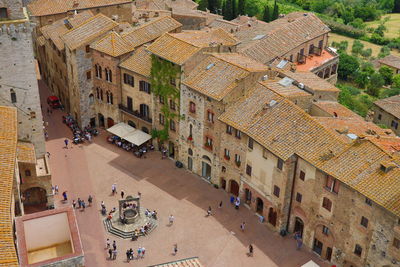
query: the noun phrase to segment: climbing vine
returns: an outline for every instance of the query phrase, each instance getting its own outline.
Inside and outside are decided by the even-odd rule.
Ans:
[[[162,98],[164,103],[161,109],[161,113],[163,114],[164,118],[164,127],[162,130],[152,129],[152,137],[158,139],[161,143],[167,140],[169,136],[169,130],[170,120],[178,117],[179,119],[179,114],[172,112],[168,99],[171,99],[176,105],[179,111],[179,101],[180,93],[178,88],[171,83],[171,81],[175,81],[179,76],[180,67],[172,63],[162,59],[152,54],[151,62],[152,60],[151,75],[151,84],[153,93],[157,98]]]

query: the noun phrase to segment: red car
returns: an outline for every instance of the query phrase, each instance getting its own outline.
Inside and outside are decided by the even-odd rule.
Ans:
[[[61,108],[61,103],[58,97],[54,96],[50,96],[47,98],[47,102],[49,106],[55,109]]]

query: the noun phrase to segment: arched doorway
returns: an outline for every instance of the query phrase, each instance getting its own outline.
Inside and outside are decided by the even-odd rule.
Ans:
[[[189,156],[188,159],[188,170],[192,171],[193,169],[193,161],[192,157]]]
[[[226,180],[223,178],[221,178],[221,188],[225,190],[226,190]]]
[[[230,180],[230,193],[231,193],[236,196],[240,195],[239,194],[239,184],[234,180]]]
[[[247,188],[245,190],[245,203],[247,204],[251,204],[252,195],[251,191]]]
[[[269,210],[268,217],[268,221],[271,225],[276,226],[277,214],[277,212],[271,207]]]
[[[114,120],[112,118],[108,117],[107,120],[107,124],[108,128],[113,126],[114,124]]]
[[[263,210],[264,206],[263,200],[259,198],[257,198],[256,201],[256,212],[261,215],[263,214]]]
[[[134,128],[136,128],[136,125],[133,121],[129,120],[128,123],[128,125]]]
[[[210,180],[211,178],[211,165],[208,163],[211,163],[211,159],[208,156],[204,155],[203,155],[202,159],[206,161],[202,161],[202,177],[208,179],[206,180]]]
[[[303,237],[304,223],[299,217],[297,217],[295,218],[294,233],[299,232],[301,237]]]
[[[98,113],[99,127],[105,127],[105,121],[104,116],[100,113]]]
[[[144,127],[143,126],[141,130],[146,133],[149,134],[149,132],[148,128]]]
[[[167,147],[169,147],[168,152],[169,150],[169,157],[174,158],[175,149],[174,144],[175,143],[169,142],[169,146]]]

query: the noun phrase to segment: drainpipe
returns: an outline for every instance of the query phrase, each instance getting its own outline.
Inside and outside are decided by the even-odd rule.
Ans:
[[[289,230],[290,220],[291,214],[291,210],[293,199],[295,183],[296,176],[297,170],[298,157],[296,157],[295,165],[294,170],[292,185],[291,191],[291,195],[289,205],[288,215],[286,227],[286,231],[288,234]]]

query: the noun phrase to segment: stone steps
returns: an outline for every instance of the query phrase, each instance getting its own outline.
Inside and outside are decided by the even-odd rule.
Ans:
[[[119,237],[123,239],[131,239],[133,235],[134,231],[126,232],[123,231],[112,226],[111,221],[106,218],[102,220],[105,227],[108,232]],[[152,220],[151,223],[150,228],[147,233],[147,235],[151,233],[157,226],[157,222],[154,220]],[[139,238],[141,236],[145,236],[143,234],[139,234]]]

